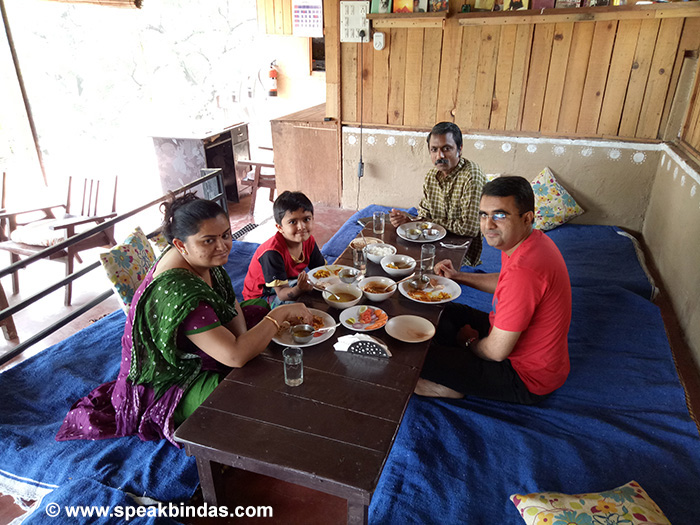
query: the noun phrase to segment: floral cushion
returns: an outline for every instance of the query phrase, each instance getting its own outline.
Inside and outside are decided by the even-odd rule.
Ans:
[[[128,312],[132,298],[155,260],[154,249],[139,226],[135,231],[127,237],[123,243],[114,247],[108,252],[100,254],[100,260],[115,291],[122,301],[124,310]]]
[[[567,191],[557,181],[550,169],[546,166],[531,183],[535,197],[535,228],[545,231],[551,230],[584,213],[584,211]]]
[[[510,496],[510,500],[514,503],[523,519],[527,525],[567,525],[571,524],[582,525],[635,525],[642,524],[671,525],[661,510],[637,482],[632,481],[620,487],[605,492],[569,495],[554,492],[523,495],[515,494]]]

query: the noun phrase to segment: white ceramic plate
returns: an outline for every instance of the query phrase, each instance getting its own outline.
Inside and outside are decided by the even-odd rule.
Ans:
[[[399,286],[400,293],[413,301],[425,304],[440,304],[453,301],[461,295],[461,287],[455,282],[447,278],[430,274],[431,281],[435,281],[436,287],[430,286],[421,291],[417,291],[409,286],[411,280],[403,282]],[[442,292],[449,294],[449,298],[434,300],[420,297],[423,294],[427,294],[428,297],[435,297]]]
[[[359,306],[353,306],[342,311],[340,315],[340,321],[342,325],[352,330],[360,332],[367,332],[379,329],[386,325],[388,318],[387,314],[383,310],[371,306],[361,305]],[[360,314],[364,311],[369,309],[374,312],[371,323],[362,323],[359,319]],[[378,320],[376,316],[383,317],[383,322],[380,322],[378,326],[369,329]],[[354,323],[350,322],[351,319],[355,321]]]
[[[272,338],[273,341],[283,346],[302,347],[307,347],[315,345],[327,340],[335,333],[335,326],[333,328],[314,337],[310,342],[301,344],[294,342],[290,331],[288,330]],[[337,323],[332,316],[326,312],[313,308],[309,308],[309,310],[313,315],[321,317],[325,326],[333,326]]]
[[[348,268],[352,269],[352,267],[341,265],[327,265],[325,266],[319,267],[309,271],[308,277],[311,283],[323,287],[329,286],[335,284],[342,283],[337,274],[343,269]],[[330,276],[320,277],[315,275],[321,271],[327,271]]]
[[[429,221],[422,221],[418,222],[410,222],[399,226],[396,231],[398,236],[405,240],[420,243],[435,242],[445,237],[447,232],[443,226]],[[435,230],[436,228],[439,232],[438,236],[427,238],[421,237],[417,239],[411,239],[406,235],[407,230],[414,229],[418,229],[422,231],[421,225],[427,224],[425,223],[430,223]]]
[[[429,321],[420,317],[412,315],[402,315],[391,318],[385,326],[385,330],[390,336],[403,342],[414,343],[426,341],[432,338],[435,333],[435,326]]]

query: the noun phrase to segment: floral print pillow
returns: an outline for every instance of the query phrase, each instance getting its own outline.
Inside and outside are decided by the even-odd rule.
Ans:
[[[124,309],[127,313],[134,295],[155,260],[154,250],[141,228],[137,227],[134,232],[127,237],[123,243],[114,247],[108,252],[100,254],[100,260],[115,291],[122,301]]]
[[[510,500],[514,503],[523,519],[527,525],[567,525],[571,524],[582,525],[671,525],[661,510],[637,482],[632,481],[622,486],[605,492],[570,495],[552,492],[523,495],[515,494],[510,496]]]
[[[531,183],[535,197],[535,228],[545,231],[551,230],[584,213],[584,211],[573,198],[558,182],[550,169],[546,166]]]

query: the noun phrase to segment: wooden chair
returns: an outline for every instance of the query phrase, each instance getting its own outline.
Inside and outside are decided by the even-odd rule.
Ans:
[[[249,214],[254,217],[254,212],[257,190],[262,187],[270,189],[270,202],[274,202],[274,196],[276,188],[276,180],[273,163],[253,161],[251,160],[238,160],[237,165],[248,173],[253,175],[252,179],[248,177],[241,180],[241,188],[251,186],[251,204]],[[273,171],[271,173],[262,173],[263,168]]]
[[[13,318],[10,316],[0,321],[0,327],[6,340],[17,339],[17,333]],[[6,172],[3,172],[2,177],[2,184],[0,196],[0,213],[5,212],[6,198]],[[6,219],[0,219],[0,242],[8,240],[8,235],[6,227],[7,221]],[[0,282],[0,310],[5,310],[9,305],[2,284]]]
[[[74,188],[74,180],[71,176],[68,180],[68,189],[65,203],[47,205],[25,210],[0,213],[0,221],[7,220],[9,240],[0,241],[0,250],[10,251],[12,263],[18,262],[22,256],[30,256],[77,234],[76,228],[82,226],[83,231],[116,216],[117,177],[114,181],[114,191],[111,203],[111,212],[99,216],[98,208],[100,193],[100,180],[85,179]],[[114,234],[114,226],[104,231],[71,245],[47,258],[54,260],[60,260],[66,264],[66,276],[73,273],[75,260],[82,262],[79,252],[98,247],[110,247],[115,245]],[[72,283],[67,283],[65,289],[64,305],[70,306],[72,297]],[[13,272],[13,294],[19,294],[19,285],[18,272]],[[55,209],[62,209],[66,212],[63,217],[58,218],[55,213]],[[27,216],[34,217],[40,215],[39,220],[26,219]],[[81,196],[76,201],[73,196]]]

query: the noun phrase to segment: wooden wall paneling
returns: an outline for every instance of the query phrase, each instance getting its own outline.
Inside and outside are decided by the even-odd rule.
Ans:
[[[575,22],[566,76],[557,131],[563,134],[572,133],[576,131],[584,86],[590,57],[592,40],[595,28],[595,22]]]
[[[438,122],[437,115],[437,105],[439,89],[439,85],[441,61],[436,58],[442,55],[443,34],[443,30],[435,28],[426,28],[424,31],[424,41],[421,82],[420,115],[420,123],[428,128]]]
[[[683,136],[690,145],[696,150],[700,150],[700,75],[698,75],[695,90],[687,123],[687,127]]]
[[[618,25],[610,66],[597,132],[600,135],[617,135],[622,115],[622,111],[632,68],[641,24],[641,19],[631,20],[621,20]]]
[[[387,32],[385,36],[386,45],[382,51],[370,50],[373,54],[373,73],[371,89],[372,89],[372,108],[371,117],[367,118],[367,122],[380,125],[387,124],[388,101],[389,95],[389,60],[393,45],[391,38],[391,33]]]
[[[444,29],[443,36],[442,56],[439,77],[436,121],[454,121],[458,88],[460,80],[459,76],[460,68],[462,45],[462,28],[455,24],[447,24]]]
[[[652,61],[648,80],[636,133],[637,138],[656,139],[659,133],[659,127],[670,80],[670,76],[673,69],[683,24],[683,18],[670,18],[662,20]]]
[[[456,92],[453,107],[454,119],[448,119],[453,121],[463,130],[469,130],[474,128],[473,116],[478,75],[479,58],[481,50],[482,38],[482,26],[467,26],[463,28],[461,47],[461,58],[457,75]]]
[[[540,128],[541,133],[555,133],[557,129],[564,88],[566,73],[574,27],[574,23],[559,23],[555,25],[550,62],[548,72]]]
[[[681,138],[695,149],[700,149],[697,144],[700,140],[700,76],[696,69],[694,85],[689,102],[689,109],[683,127]]]
[[[389,65],[389,92],[387,122],[393,125],[403,125],[404,121],[404,101],[406,94],[405,85],[406,79],[407,29],[391,29],[391,49]]]
[[[405,90],[403,125],[416,127],[421,124],[420,113],[422,68],[423,62],[424,32],[422,28],[407,29],[406,44]]]
[[[364,92],[358,95],[358,114],[361,108],[364,122],[372,118],[372,110],[374,92],[373,88],[374,68],[374,57],[377,52],[370,43],[363,44],[362,58],[363,62],[361,66],[362,68],[364,83]],[[388,37],[386,37],[388,42]]]
[[[643,20],[641,26],[634,59],[618,133],[618,136],[631,138],[635,136],[637,126],[648,78],[655,45],[660,24],[660,20]]]
[[[283,33],[286,35],[293,35],[293,25],[292,4],[292,0],[283,0]]]
[[[594,33],[584,88],[582,95],[581,106],[576,130],[578,134],[595,135],[598,125],[612,53],[618,21],[597,21]]]
[[[340,106],[341,81],[339,29],[339,3],[334,0],[324,0],[323,8],[324,12],[325,51],[326,95],[326,116],[333,118],[340,121],[342,117]]]
[[[494,95],[494,89],[498,51],[498,45],[500,38],[501,26],[486,26],[482,28],[481,42],[477,72],[477,80],[476,89],[474,93],[474,99],[472,119],[472,127],[481,130],[489,130],[491,112]]]
[[[534,30],[534,24],[517,25],[516,43],[508,101],[508,107],[506,119],[506,130],[511,131],[519,131],[522,119],[522,111],[524,104],[526,89],[526,80],[528,76],[530,61],[530,52]]]
[[[275,9],[274,0],[265,0],[265,32],[268,34],[275,34]]]
[[[669,85],[669,95],[666,100],[659,129],[663,130],[666,128],[669,115],[671,110],[683,64],[686,51],[694,51],[697,53],[700,48],[700,18],[685,18],[683,28]]]
[[[698,144],[700,141],[700,75],[696,66],[694,83],[688,105],[688,109],[681,133],[681,139],[695,149],[699,149]]]
[[[284,0],[273,0],[274,12],[274,30],[275,34],[284,34]]]
[[[513,66],[516,43],[517,27],[514,25],[504,25],[501,29],[498,47],[498,55],[496,61],[496,68],[493,99],[491,109],[489,128],[493,130],[505,130],[511,79],[513,71]]]
[[[531,61],[527,83],[521,130],[539,132],[549,68],[555,24],[536,24],[531,49]]]
[[[266,13],[267,2],[264,0],[256,0],[257,21],[258,31],[263,34],[267,33],[266,20],[267,20]]]
[[[340,62],[341,70],[342,87],[341,92],[341,110],[342,120],[346,122],[355,122],[359,121],[359,114],[358,109],[359,99],[358,95],[359,93],[358,84],[360,81],[361,69],[358,63],[358,45],[354,43],[340,43],[341,58]]]

